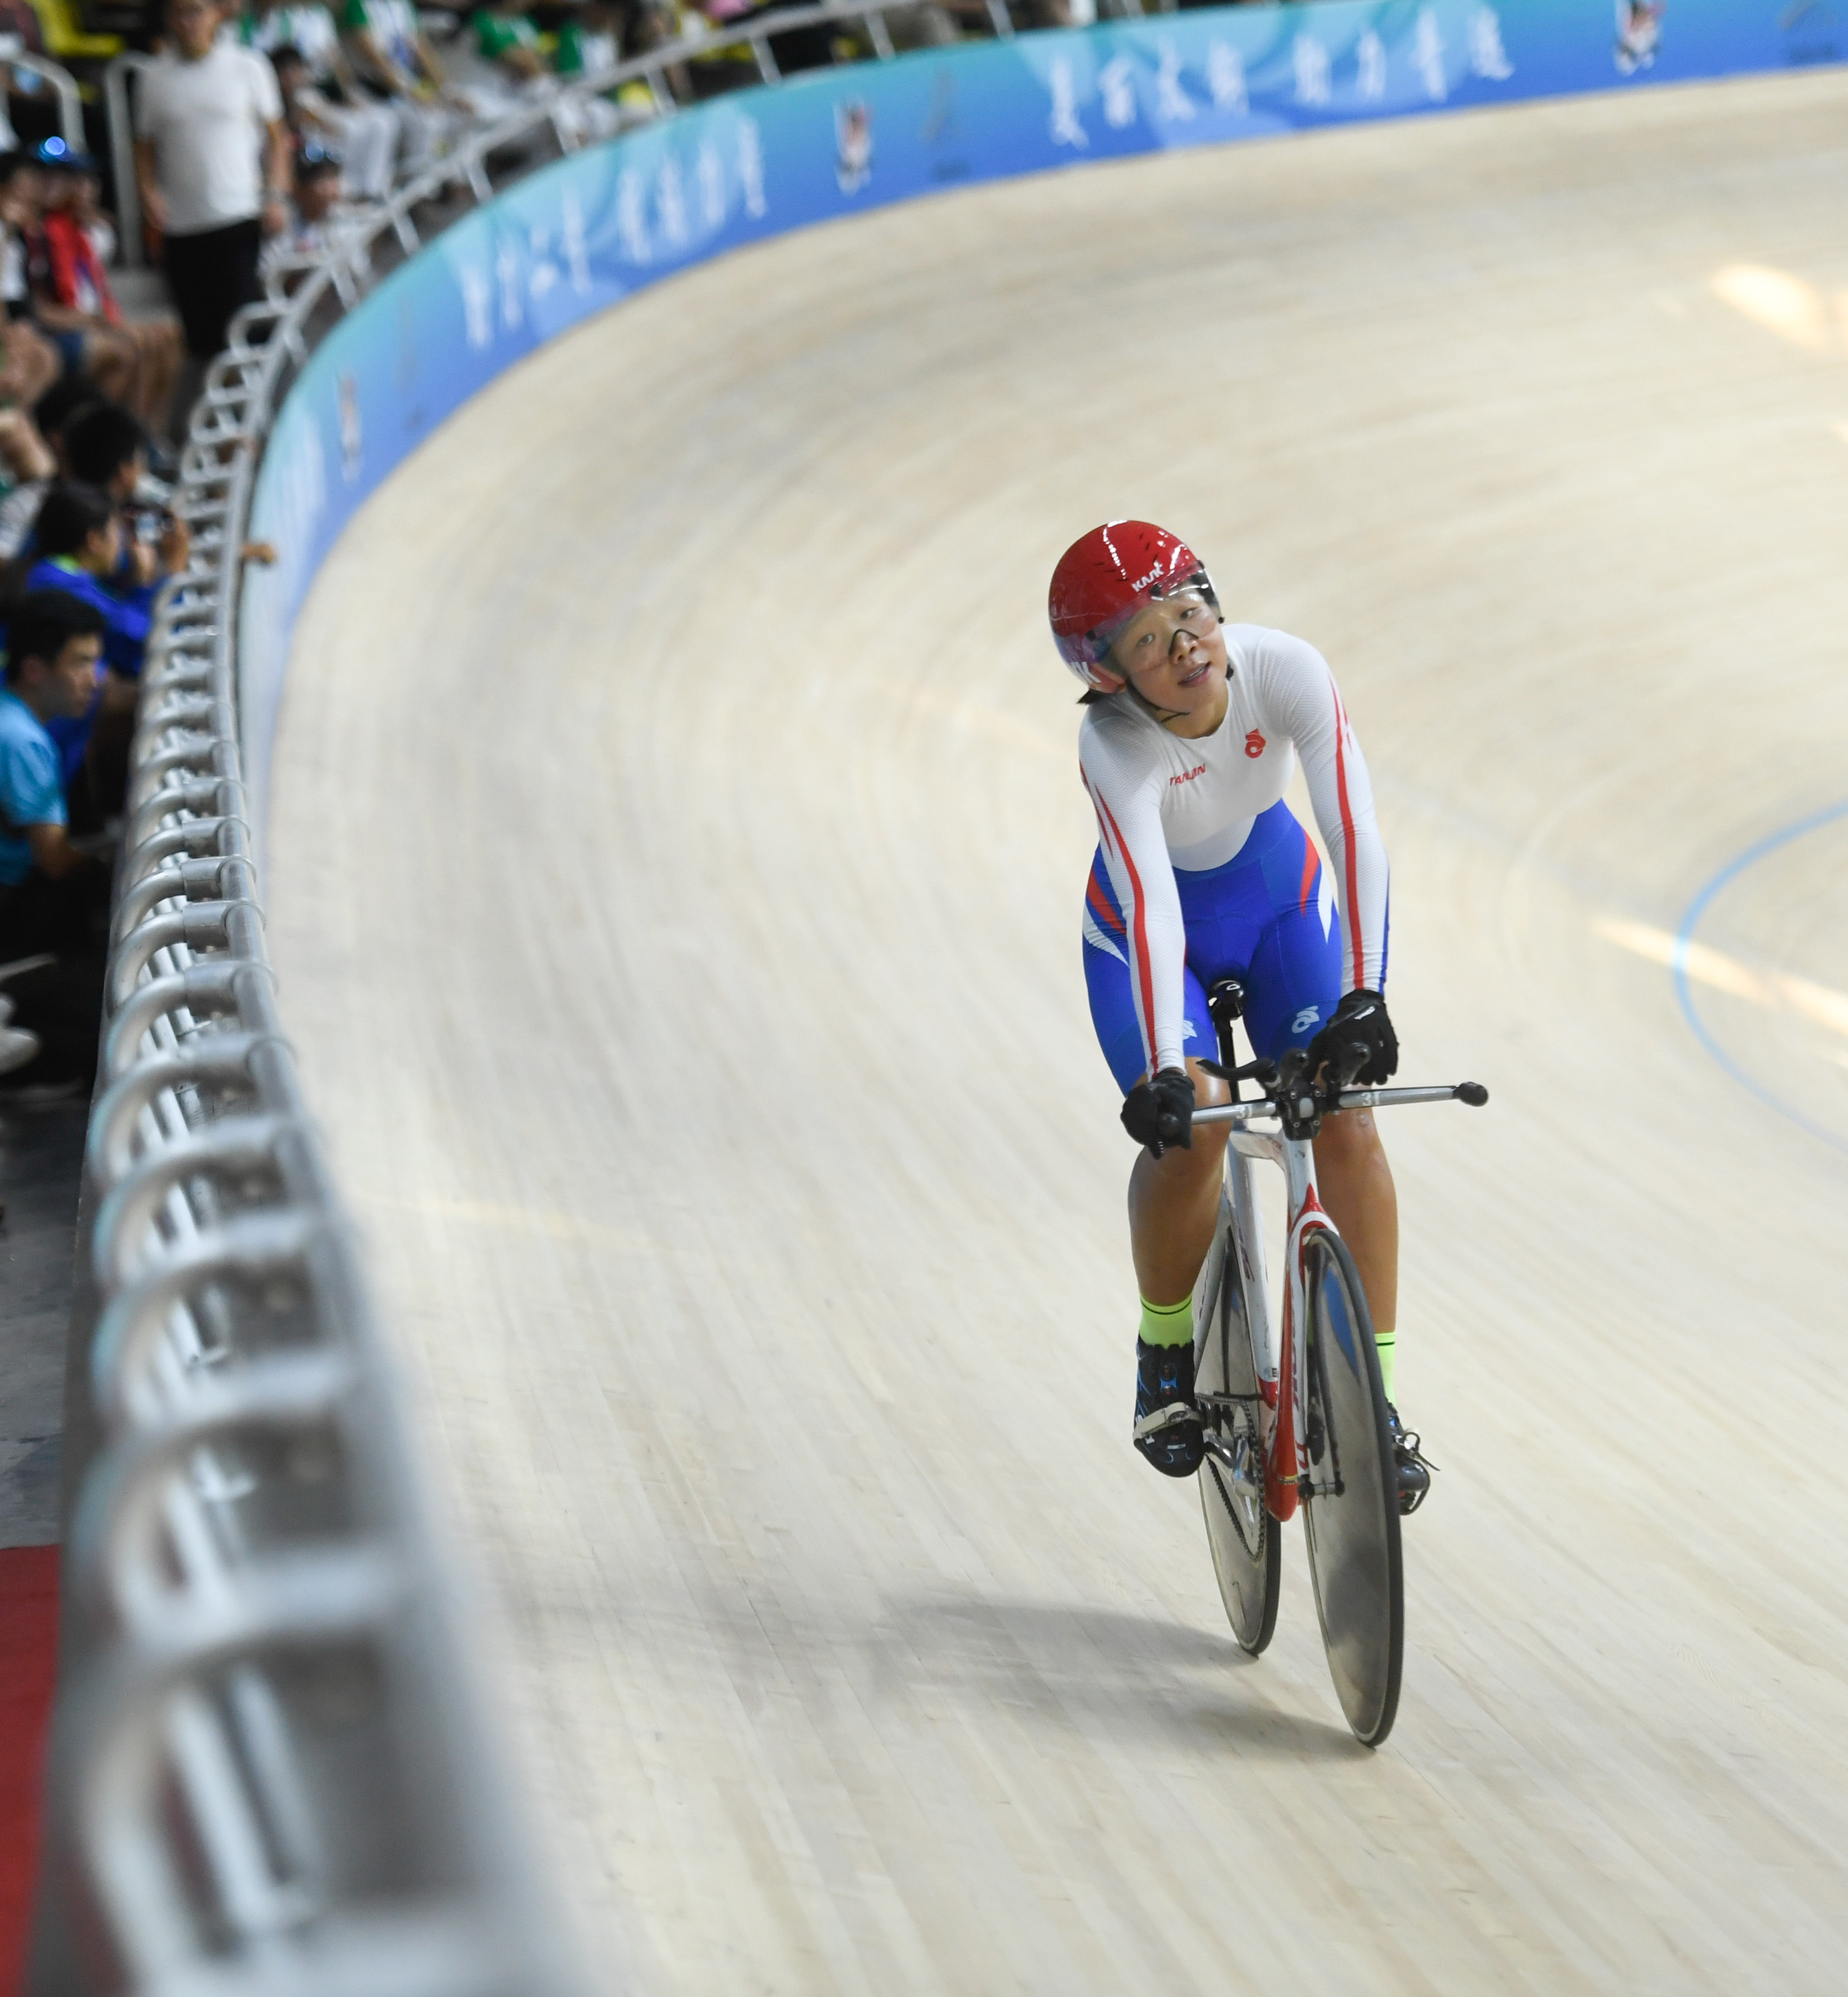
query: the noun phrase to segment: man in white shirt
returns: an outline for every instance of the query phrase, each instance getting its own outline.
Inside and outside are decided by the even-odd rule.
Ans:
[[[141,78],[136,103],[136,172],[143,212],[164,243],[164,264],[195,361],[203,364],[224,348],[229,322],[239,309],[262,297],[257,267],[263,237],[284,228],[290,178],[290,144],[274,73],[267,58],[219,33],[227,17],[213,0],[168,0],[169,50]]]

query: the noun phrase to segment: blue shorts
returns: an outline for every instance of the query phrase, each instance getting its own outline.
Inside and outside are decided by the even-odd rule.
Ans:
[[[1183,1043],[1188,1056],[1218,1059],[1217,1036],[1208,1012],[1205,991],[1222,976],[1237,976],[1246,988],[1244,1023],[1256,1054],[1274,1061],[1291,1047],[1305,1045],[1332,1014],[1342,994],[1343,947],[1333,897],[1323,892],[1319,857],[1294,815],[1281,801],[1258,816],[1243,848],[1225,865],[1203,872],[1174,869],[1187,936]],[[1100,848],[1094,862],[1086,892],[1084,960],[1094,1027],[1114,1077],[1126,1095],[1146,1072],[1148,1061],[1135,1009],[1124,924]]]

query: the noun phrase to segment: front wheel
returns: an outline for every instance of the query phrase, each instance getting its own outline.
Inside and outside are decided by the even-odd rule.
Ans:
[[[1260,1430],[1258,1383],[1253,1360],[1236,1231],[1228,1205],[1222,1209],[1218,1239],[1209,1261],[1198,1321],[1205,1330],[1197,1367],[1196,1390],[1209,1447],[1198,1474],[1206,1528],[1219,1592],[1236,1640],[1250,1655],[1261,1654],[1274,1633],[1281,1586],[1281,1550],[1279,1524],[1266,1509],[1264,1448]]]
[[[1370,1313],[1350,1253],[1332,1229],[1316,1228],[1305,1241],[1305,1425],[1310,1471],[1302,1488],[1303,1516],[1314,1592],[1331,1675],[1348,1723],[1361,1743],[1375,1747],[1385,1739],[1394,1722],[1400,1691],[1404,1643],[1403,1582],[1396,1469]]]

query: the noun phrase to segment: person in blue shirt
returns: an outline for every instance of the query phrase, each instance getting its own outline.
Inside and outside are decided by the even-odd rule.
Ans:
[[[24,581],[27,591],[66,591],[91,605],[104,619],[103,664],[88,705],[81,715],[53,719],[49,730],[59,747],[67,798],[76,788],[93,733],[131,724],[151,615],[151,592],[137,592],[124,597],[106,581],[120,568],[123,543],[122,524],[109,495],[95,486],[67,481],[53,486],[44,497],[33,531],[33,551]]]
[[[16,608],[9,623],[4,690],[0,692],[0,964],[50,957],[6,981],[17,1026],[38,1035],[41,1051],[28,1064],[0,1077],[0,1101],[80,1088],[93,1072],[100,1016],[109,869],[73,845],[69,833],[60,757],[49,724],[81,715],[92,698],[104,639],[104,617],[93,605],[62,591],[29,592]]]
[[[121,571],[124,550],[123,529],[116,504],[106,492],[94,485],[66,481],[52,487],[43,498],[33,531],[34,560],[26,577],[26,589],[64,589],[93,604],[106,620],[103,657],[109,670],[127,680],[138,680],[142,669],[152,610],[140,590],[125,595],[111,588],[109,580]]]

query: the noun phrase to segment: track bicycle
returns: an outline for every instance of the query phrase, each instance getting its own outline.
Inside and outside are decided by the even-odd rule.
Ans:
[[[1222,1061],[1203,1064],[1233,1084],[1233,1102],[1195,1110],[1194,1126],[1229,1126],[1219,1216],[1195,1294],[1196,1393],[1206,1447],[1199,1476],[1207,1531],[1219,1590],[1236,1640],[1252,1656],[1263,1652],[1275,1630],[1281,1571],[1281,1526],[1301,1511],[1318,1615],[1335,1689],[1354,1737],[1369,1747],[1384,1740],[1395,1718],[1403,1661],[1404,1602],[1396,1466],[1370,1313],[1352,1255],[1318,1200],[1311,1142],[1328,1112],[1451,1100],[1481,1107],[1488,1092],[1478,1085],[1363,1088],[1346,1085],[1365,1054],[1363,1048],[1312,1078],[1306,1050],[1291,1050],[1279,1063],[1236,1064],[1232,1028],[1243,1009],[1243,988],[1229,978],[1208,995]],[[1272,1312],[1253,1163],[1262,1159],[1279,1166],[1287,1184],[1285,1273],[1281,1323]],[[1243,1100],[1240,1084],[1250,1079],[1260,1093]]]

